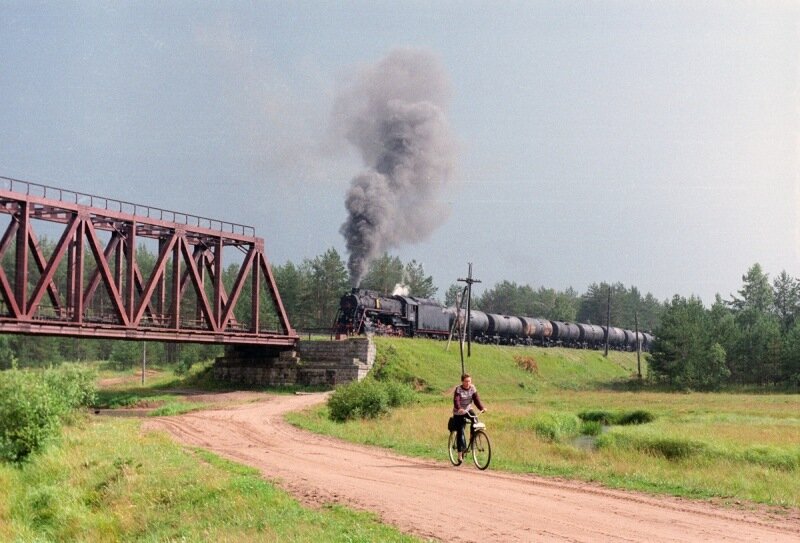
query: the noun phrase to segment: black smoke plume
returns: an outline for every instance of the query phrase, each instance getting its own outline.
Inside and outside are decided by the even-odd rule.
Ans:
[[[348,266],[353,286],[359,284],[373,259],[389,249],[426,239],[447,217],[447,209],[437,200],[441,191],[451,180],[455,165],[455,147],[445,113],[449,92],[448,79],[436,56],[420,50],[404,49],[394,51],[375,65],[364,68],[350,86],[336,98],[333,121],[343,130],[347,140],[358,148],[362,156],[366,169],[352,180],[345,202],[348,218],[339,230],[345,238],[349,256]]]

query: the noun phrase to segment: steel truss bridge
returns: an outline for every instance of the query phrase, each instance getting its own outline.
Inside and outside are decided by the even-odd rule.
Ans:
[[[124,202],[0,176],[0,232],[7,221],[0,244],[0,332],[85,337],[211,343],[292,348],[299,340],[287,317],[264,248],[264,239],[256,237],[252,227]]]

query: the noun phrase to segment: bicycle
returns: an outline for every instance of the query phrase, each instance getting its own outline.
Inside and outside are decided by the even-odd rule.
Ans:
[[[468,412],[470,428],[470,435],[466,450],[464,452],[464,456],[471,453],[475,466],[481,470],[485,470],[489,465],[491,458],[491,446],[490,441],[486,432],[486,424],[479,422],[477,415]],[[457,441],[457,431],[451,431],[448,442],[448,452],[450,461],[454,465],[458,465],[461,463],[458,458]]]

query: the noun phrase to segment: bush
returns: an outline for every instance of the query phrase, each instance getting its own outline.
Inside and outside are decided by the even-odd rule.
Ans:
[[[57,400],[52,390],[39,374],[20,370],[9,370],[0,373],[0,458],[7,461],[20,461],[43,446],[49,439],[56,435],[60,426],[60,417],[63,412],[63,403]]]
[[[34,452],[44,446],[46,442],[58,433],[61,423],[75,408],[92,404],[96,396],[94,372],[85,368],[73,366],[65,366],[60,368],[38,371],[9,370],[0,373],[0,458],[7,461],[21,461]]]
[[[388,382],[383,385],[388,395],[389,407],[397,407],[410,404],[414,401],[414,391],[407,385],[396,382]]]
[[[608,411],[600,410],[590,410],[581,412],[577,415],[580,419],[586,422],[596,422],[606,426],[611,425],[616,418],[615,414]]]
[[[618,413],[602,410],[591,410],[581,412],[577,415],[580,419],[586,422],[597,422],[605,426],[616,425],[634,425],[652,422],[656,417],[651,413],[645,410],[637,410],[628,412]]]
[[[90,368],[77,365],[71,364],[62,366],[57,369],[44,370],[44,380],[53,392],[54,398],[62,404],[61,411],[65,413],[70,410],[80,407],[87,407],[92,405],[96,402],[97,396],[96,380],[97,376],[96,372]]]
[[[636,410],[634,411],[620,414],[616,420],[616,424],[623,425],[634,425],[652,422],[656,417],[651,413],[645,410]]]
[[[392,381],[384,382],[368,379],[360,382],[354,382],[337,388],[328,401],[329,415],[332,420],[342,422],[350,419],[361,418],[374,418],[388,413],[390,407],[396,407],[407,404],[413,401],[414,393],[409,387]]]

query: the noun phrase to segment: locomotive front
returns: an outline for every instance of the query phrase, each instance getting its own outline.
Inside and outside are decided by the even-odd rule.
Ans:
[[[353,288],[351,292],[342,296],[335,330],[339,334],[356,335],[371,332],[384,333],[385,329],[392,329],[403,330],[408,326],[404,319],[404,314],[402,302],[391,297],[384,296],[374,291]]]

